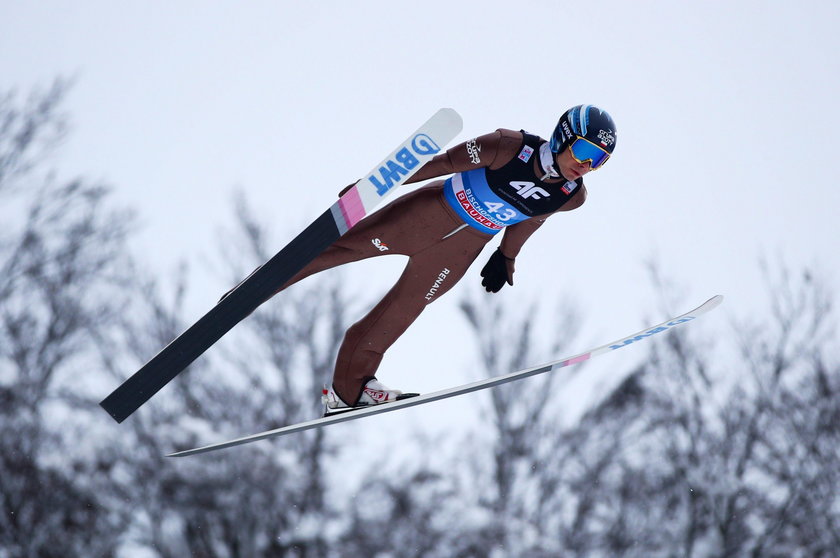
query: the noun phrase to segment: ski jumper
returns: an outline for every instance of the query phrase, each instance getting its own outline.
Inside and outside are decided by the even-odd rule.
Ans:
[[[552,212],[580,207],[587,195],[582,180],[568,181],[563,177],[547,179],[538,154],[545,140],[526,133],[501,129],[456,146],[439,155],[423,167],[409,182],[416,182],[456,173],[445,181],[436,181],[400,197],[362,220],[288,282],[283,289],[312,274],[343,264],[381,255],[400,254],[409,258],[403,273],[385,297],[362,319],[348,329],[338,353],[333,382],[336,393],[348,404],[355,405],[366,382],[373,378],[385,352],[407,329],[428,305],[446,293],[458,282],[494,235],[505,227],[500,249],[509,260],[515,258],[524,243]]]

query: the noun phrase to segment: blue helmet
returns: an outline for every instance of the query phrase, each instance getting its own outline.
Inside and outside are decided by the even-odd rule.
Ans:
[[[550,148],[553,153],[559,153],[574,142],[576,138],[581,137],[596,145],[611,155],[616,143],[617,135],[616,126],[611,116],[605,111],[593,105],[578,105],[566,111],[560,118],[550,140]]]

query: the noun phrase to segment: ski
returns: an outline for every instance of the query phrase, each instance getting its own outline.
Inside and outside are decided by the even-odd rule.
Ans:
[[[162,350],[102,401],[100,405],[118,422],[122,422],[237,324],[273,295],[278,289],[363,218],[449,143],[462,130],[462,119],[454,109],[444,108],[438,111],[369,173],[348,190],[326,211],[266,263],[243,281],[214,307]]]
[[[602,354],[616,350],[691,321],[717,307],[723,300],[722,295],[716,295],[692,311],[670,319],[660,324],[645,329],[637,333],[576,355],[535,367],[509,373],[456,387],[389,403],[377,405],[309,421],[202,447],[172,453],[167,457],[180,457],[214,451],[270,438],[299,432],[420,405],[490,388],[580,363]]]

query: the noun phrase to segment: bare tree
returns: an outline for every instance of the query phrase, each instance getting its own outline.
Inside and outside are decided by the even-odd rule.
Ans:
[[[312,281],[259,311],[235,331],[226,349],[202,360],[123,425],[115,425],[96,404],[105,392],[185,328],[183,302],[188,291],[185,267],[169,285],[151,279],[124,252],[131,218],[108,207],[108,188],[81,180],[62,182],[41,170],[65,129],[58,107],[68,84],[58,81],[49,91],[34,96],[25,109],[17,109],[14,94],[0,94],[0,209],[4,226],[0,234],[0,532],[0,557],[113,556],[136,546],[159,556],[325,556],[330,543],[323,525],[332,516],[325,497],[324,462],[334,449],[321,431],[209,457],[174,460],[162,457],[170,451],[317,416],[319,387],[329,376],[338,340],[344,329],[346,295],[334,284]],[[266,260],[266,255],[255,251],[263,234],[244,208],[240,212],[239,267]]]
[[[484,396],[488,404],[480,409],[484,430],[456,444],[447,460],[455,465],[441,470],[423,459],[414,459],[404,466],[389,469],[377,464],[375,479],[364,484],[351,509],[352,522],[343,538],[348,552],[342,556],[375,555],[384,548],[399,549],[399,556],[483,557],[492,556],[555,556],[545,540],[550,522],[542,513],[543,490],[538,473],[546,456],[558,450],[545,443],[547,433],[555,428],[552,419],[552,391],[559,378],[552,374],[489,390]],[[483,368],[480,377],[497,375],[533,365],[556,356],[573,339],[570,335],[554,337],[541,349],[534,333],[538,316],[534,309],[523,314],[514,313],[497,298],[463,299],[461,306],[471,333],[475,336]],[[568,304],[562,304],[554,314],[553,327],[563,332],[576,331],[577,317]],[[424,441],[416,451],[422,455],[446,447],[445,441]],[[394,469],[386,477],[380,472]]]
[[[464,553],[471,545],[462,539],[452,546],[454,532],[452,526],[444,523],[446,503],[459,496],[452,485],[440,474],[416,463],[408,469],[408,474],[400,475],[398,479],[384,475],[381,469],[367,477],[360,487],[350,509],[346,528],[334,548],[334,555],[348,558],[358,556],[394,556],[413,558],[444,555],[454,557],[476,555]]]
[[[534,473],[540,468],[542,460],[555,449],[545,444],[546,433],[554,429],[551,413],[559,410],[552,404],[560,376],[567,376],[565,372],[560,374],[552,373],[491,390],[487,395],[490,401],[487,424],[491,425],[492,465],[477,504],[488,511],[492,522],[484,528],[481,537],[488,544],[486,548],[536,556],[541,556],[545,524],[539,510],[542,487],[535,483]],[[504,305],[501,299],[482,296],[478,299],[465,299],[461,306],[477,340],[486,375],[493,376],[525,368],[556,357],[574,340],[574,332],[578,331],[579,319],[571,304],[563,302],[553,310],[550,330],[565,332],[546,341],[536,339],[538,313],[534,304],[524,313],[516,313]]]
[[[57,148],[67,129],[66,117],[60,113],[61,103],[71,83],[64,79],[56,79],[47,91],[36,90],[32,92],[27,101],[22,102],[15,91],[0,92],[0,191],[4,191],[7,196],[11,190],[27,187],[21,177],[31,176],[33,169],[43,163],[48,155]]]
[[[15,93],[0,94],[0,209],[4,225],[0,242],[0,443],[0,545],[9,556],[110,555],[117,546],[119,525],[129,510],[107,510],[98,460],[90,455],[94,444],[84,437],[92,400],[87,369],[93,357],[95,332],[112,324],[120,306],[119,288],[122,256],[129,218],[106,207],[108,188],[79,179],[63,182],[41,170],[47,163],[46,155],[55,147],[66,124],[58,109],[69,84],[59,80],[46,92],[34,92],[26,106],[19,108]]]
[[[721,339],[738,338],[740,354],[725,361],[714,358],[725,349],[698,337],[696,328],[675,331],[652,343],[649,358],[603,403],[590,411],[576,428],[561,435],[574,458],[549,464],[547,481],[560,487],[548,510],[557,518],[564,510],[571,521],[557,523],[564,554],[587,556],[830,556],[837,548],[837,498],[836,494],[838,446],[836,421],[838,376],[829,293],[806,271],[798,281],[782,267],[777,279],[769,280],[770,318],[753,324],[736,324],[735,336],[718,335]]]
[[[796,275],[782,267],[768,272],[769,316],[755,323],[736,323],[732,334],[705,321],[716,334],[711,341],[699,326],[674,331],[651,342],[648,357],[571,428],[559,429],[550,422],[550,405],[542,407],[544,391],[562,389],[562,385],[517,385],[516,397],[495,389],[486,425],[494,426],[490,441],[477,436],[450,456],[451,467],[440,469],[421,460],[393,476],[366,484],[368,492],[353,508],[352,533],[373,532],[376,536],[347,539],[354,552],[367,552],[412,540],[407,531],[413,529],[439,544],[412,544],[405,549],[407,556],[418,550],[429,556],[636,556],[643,557],[831,556],[838,546],[838,400],[840,381],[831,294],[810,271]],[[500,318],[497,309],[466,305],[488,368],[520,367],[517,357],[533,363],[528,347],[535,342],[526,322]],[[498,331],[481,324],[511,323],[511,331]],[[511,351],[510,358],[500,357],[501,338]],[[671,288],[657,277],[658,290],[667,296]]]
[[[342,519],[327,498],[330,457],[339,451],[326,430],[177,461],[162,456],[169,451],[317,417],[319,387],[329,380],[338,344],[346,326],[349,295],[334,281],[310,279],[265,305],[123,425],[115,425],[97,406],[105,385],[114,385],[185,328],[186,267],[170,282],[150,280],[124,253],[131,218],[109,206],[107,187],[80,179],[62,181],[43,169],[67,127],[59,108],[68,83],[59,81],[22,104],[14,93],[0,94],[0,357],[0,557],[115,556],[135,546],[157,556],[258,557],[429,556],[454,557],[547,556],[830,557],[840,545],[840,405],[840,377],[832,293],[814,272],[765,265],[769,300],[767,316],[733,324],[731,333],[717,324],[713,341],[695,326],[650,341],[648,358],[574,425],[561,430],[554,419],[553,395],[563,387],[561,376],[551,374],[487,392],[481,415],[483,428],[453,448],[454,437],[418,441],[391,474],[370,474]],[[461,306],[486,368],[482,375],[496,375],[556,357],[569,339],[538,340],[535,313],[514,314],[496,299],[466,299]],[[236,205],[237,229],[222,256],[234,282],[269,256],[265,231],[241,199]],[[565,303],[557,313],[555,330],[575,332],[577,319]],[[659,292],[672,292],[654,272]],[[424,457],[449,451],[437,464]]]
[[[217,453],[174,460],[162,456],[169,452],[318,417],[320,411],[320,386],[330,378],[337,345],[344,330],[347,296],[335,282],[311,280],[261,307],[223,341],[119,428],[129,428],[116,458],[132,478],[124,487],[126,498],[140,512],[125,540],[154,550],[161,556],[268,557],[273,556],[324,557],[330,544],[324,527],[333,512],[326,500],[325,461],[336,449],[321,430]],[[123,376],[127,367],[135,367],[185,328],[182,305],[187,289],[184,270],[171,289],[161,289],[156,282],[148,280],[136,300],[141,301],[121,330],[111,335],[111,344],[125,347],[118,358],[103,359],[115,377]],[[233,247],[222,255],[234,283],[256,263],[266,261],[264,231],[241,200],[237,212],[238,231],[227,236]],[[161,290],[170,290],[172,295],[162,296]]]
[[[729,471],[749,495],[728,494],[715,510],[718,529],[726,549],[745,539],[732,534],[732,516],[741,515],[754,518],[745,547],[754,556],[771,554],[785,555],[830,556],[838,547],[840,540],[837,487],[840,475],[837,465],[840,455],[840,423],[836,422],[840,366],[837,362],[831,293],[812,271],[806,270],[797,277],[782,265],[775,271],[765,264],[765,274],[772,296],[770,300],[770,321],[739,325],[739,345],[750,379],[741,389],[742,394],[727,411],[730,431],[739,424],[742,442],[732,455]]]

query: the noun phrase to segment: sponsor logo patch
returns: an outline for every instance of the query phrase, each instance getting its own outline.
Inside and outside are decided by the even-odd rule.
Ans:
[[[480,156],[481,146],[477,144],[476,138],[466,142],[466,149],[468,154],[470,158],[471,163],[478,165],[481,161]]]
[[[371,240],[372,244],[381,252],[388,251],[389,247],[385,244],[378,238],[375,238]]]
[[[610,349],[615,350],[656,334],[666,331],[675,326],[695,319],[694,315],[678,319],[669,322],[663,326],[659,326],[632,338],[628,338],[617,344],[608,346]]]
[[[613,134],[608,130],[600,130],[598,134],[598,138],[601,144],[605,146],[609,146],[615,144],[615,138]]]
[[[364,389],[365,393],[369,396],[374,400],[378,402],[384,402],[388,400],[388,393],[382,390],[378,390],[366,387]]]
[[[572,131],[568,122],[564,120],[561,124],[562,129],[564,134],[563,141],[570,138],[574,135]]]
[[[450,272],[449,268],[444,268],[440,273],[433,285],[429,291],[425,296],[425,300],[431,301],[435,296],[437,292],[442,284],[446,279]]]
[[[518,195],[524,198],[539,199],[550,196],[549,192],[531,182],[519,181],[511,181],[510,184],[513,188],[517,190]]]
[[[475,221],[483,226],[493,230],[501,230],[502,226],[492,220],[481,211],[477,201],[463,190],[455,192],[456,197],[461,206],[468,215]]]
[[[522,160],[522,161],[527,163],[533,154],[535,150],[529,146],[525,145],[518,156],[518,159]]]
[[[578,186],[578,184],[574,181],[567,181],[561,188],[562,192],[567,195],[571,194]]]

